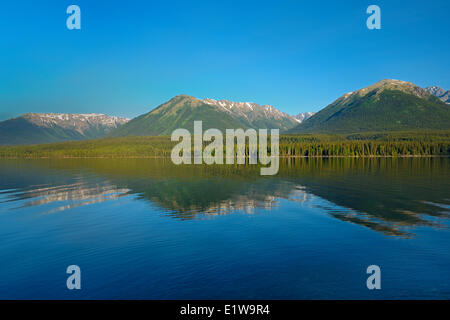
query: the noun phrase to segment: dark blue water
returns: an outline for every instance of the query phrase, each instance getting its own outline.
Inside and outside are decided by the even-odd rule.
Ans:
[[[249,166],[177,167],[163,160],[0,160],[0,299],[73,299],[357,299],[450,298],[450,158],[427,159],[300,159],[283,162],[279,174],[274,177],[259,177],[259,169]],[[79,265],[82,273],[81,290],[68,290],[66,268],[70,265]],[[366,268],[374,264],[381,267],[381,290],[368,290]]]

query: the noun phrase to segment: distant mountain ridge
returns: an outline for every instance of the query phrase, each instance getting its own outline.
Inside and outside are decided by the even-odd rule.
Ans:
[[[449,106],[424,89],[405,81],[386,79],[365,88],[345,94],[334,102],[288,132],[293,133],[342,133],[388,131],[427,129],[450,129],[450,110]]]
[[[247,128],[262,129],[280,129],[280,133],[346,133],[438,129],[450,129],[450,107],[448,101],[449,92],[437,86],[421,88],[410,82],[386,79],[367,87],[345,94],[319,112],[307,112],[292,116],[281,111],[270,105],[261,105],[250,102],[233,102],[228,100],[200,99],[186,95],[178,95],[149,112],[131,120],[102,114],[84,114],[28,113],[19,117],[0,122],[0,145],[30,144],[78,140],[105,137],[170,135],[175,129],[184,128],[193,133],[193,121],[202,120],[204,130],[215,127],[223,132],[227,129]]]
[[[269,128],[267,129],[277,128],[281,130],[286,130],[296,125],[296,121],[294,117],[277,109],[271,105],[261,105],[250,102],[233,102],[226,100],[202,99],[204,103],[222,108],[233,116],[245,119],[250,127],[259,128]]]
[[[31,144],[79,140],[102,137],[118,127],[129,121],[129,119],[101,114],[65,114],[47,113],[43,114],[37,113],[28,113],[18,117],[0,122],[0,144],[6,145],[25,144]]]
[[[426,87],[425,90],[437,97],[443,101],[447,103],[450,103],[450,90],[445,91],[445,90],[437,86],[432,86],[430,87]]]
[[[247,102],[232,102],[227,100],[199,99],[185,95],[179,95],[151,111],[132,120],[123,126],[111,132],[110,136],[120,136],[135,135],[139,136],[152,135],[170,135],[175,129],[184,128],[193,133],[193,123],[197,120],[202,120],[204,128],[216,128],[221,130],[237,128],[256,128],[278,129],[284,131],[294,127],[300,122],[292,116],[280,111],[272,106],[268,105],[259,105],[255,103]]]
[[[313,116],[316,112],[304,112],[306,113],[301,113],[295,116],[295,118],[299,121],[297,122],[301,123],[306,120]]]

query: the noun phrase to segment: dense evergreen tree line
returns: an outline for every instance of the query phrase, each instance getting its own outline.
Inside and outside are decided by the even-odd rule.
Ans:
[[[417,155],[450,155],[450,142],[436,142],[414,141],[397,141],[393,142],[379,141],[346,141],[342,142],[284,142],[280,144],[280,156],[302,156],[306,157],[315,156],[394,156]]]
[[[349,157],[380,156],[427,156],[450,155],[450,140],[448,132],[433,134],[401,134],[389,135],[383,134],[374,139],[374,135],[341,136],[335,135],[281,135],[279,143],[281,157],[327,157],[340,156]],[[129,137],[125,138],[115,138],[79,141],[38,145],[20,146],[0,146],[0,158],[32,158],[51,157],[55,158],[72,157],[103,157],[107,158],[144,157],[155,157],[170,158],[172,149],[176,142],[170,141],[170,137]],[[270,155],[270,144],[267,151]],[[248,144],[245,152],[248,154]],[[224,154],[226,148],[224,143]]]

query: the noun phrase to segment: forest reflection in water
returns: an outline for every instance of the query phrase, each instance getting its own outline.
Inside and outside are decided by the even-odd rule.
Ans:
[[[271,177],[261,177],[257,166],[243,165],[208,165],[174,166],[169,159],[82,159],[0,160],[0,213],[22,210],[28,207],[42,207],[42,213],[55,213],[86,205],[114,200],[124,196],[134,196],[137,201],[148,201],[163,213],[180,220],[209,217],[236,212],[257,213],[259,209],[272,210],[275,214],[280,202],[284,200],[298,204],[299,212],[302,205],[315,207],[340,220],[361,225],[387,235],[407,237],[413,236],[412,227],[425,226],[443,229],[442,219],[447,219],[450,212],[450,158],[329,158],[319,159],[292,158],[282,159],[278,175]]]

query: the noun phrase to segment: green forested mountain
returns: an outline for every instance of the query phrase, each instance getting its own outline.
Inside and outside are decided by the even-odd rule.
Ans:
[[[170,135],[175,129],[184,128],[193,133],[193,121],[202,120],[204,130],[211,128],[216,128],[223,131],[226,129],[241,128],[245,129],[250,128],[261,128],[286,130],[294,127],[299,121],[292,116],[286,114],[278,110],[271,106],[262,106],[252,103],[236,103],[225,100],[218,100],[208,99],[202,100],[185,95],[179,95],[148,113],[135,118],[125,125],[111,132],[110,136],[126,136],[130,135],[141,136]]]
[[[409,82],[394,80],[382,80],[374,85],[346,94],[307,120],[290,130],[290,133],[343,133],[366,132],[397,131],[431,129],[450,129],[450,106],[423,89]]]

